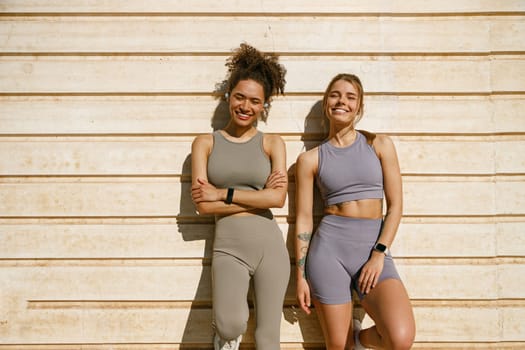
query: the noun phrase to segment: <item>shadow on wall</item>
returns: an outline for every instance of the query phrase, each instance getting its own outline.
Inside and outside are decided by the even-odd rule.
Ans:
[[[213,240],[214,222],[213,216],[203,217],[198,217],[191,199],[191,154],[187,154],[181,172],[182,176],[181,185],[180,212],[177,217],[177,221],[180,234],[185,242],[190,242],[199,240],[203,240],[205,244],[204,252],[204,256],[197,256],[192,258],[202,258],[203,267],[199,280],[196,292],[192,300],[188,316],[183,333],[181,343],[179,349],[186,350],[200,348],[209,344],[211,347],[213,331],[211,326],[212,322],[210,317],[211,303],[211,268],[210,270]],[[229,119],[228,104],[221,98],[214,112],[211,122],[211,126],[214,131],[223,128],[227,123]]]
[[[303,341],[303,345],[309,349],[324,349],[324,345],[322,342],[322,335],[320,326],[314,312],[309,317],[298,307],[295,298],[295,265],[293,262],[291,277],[291,281],[288,287],[287,296],[291,296],[294,299],[288,300],[289,306],[284,308],[284,316],[286,321],[292,324],[298,323],[301,333]],[[324,138],[324,134],[322,106],[322,101],[317,101],[310,110],[304,121],[304,130],[301,139],[303,143],[303,151],[308,151],[320,144]],[[288,219],[287,246],[291,257],[295,257],[294,247],[295,243],[295,176],[296,165],[295,162],[288,168],[288,175],[290,183],[288,190]],[[319,213],[322,208],[318,206],[321,203],[319,194],[315,185],[314,187],[314,213]],[[314,217],[314,230],[317,224]],[[294,263],[295,258],[291,259]]]
[[[181,183],[180,211],[177,217],[178,232],[182,235],[184,242],[204,241],[204,254],[201,256],[191,256],[191,258],[199,259],[202,258],[202,270],[195,294],[191,300],[183,300],[191,303],[187,319],[182,336],[180,348],[184,350],[195,349],[197,343],[211,342],[211,333],[210,322],[207,311],[211,305],[210,294],[209,292],[211,284],[209,269],[211,255],[213,234],[211,220],[198,220],[194,205],[191,200],[191,179],[188,181],[188,175],[191,174],[191,154],[187,154],[181,172],[182,176]]]

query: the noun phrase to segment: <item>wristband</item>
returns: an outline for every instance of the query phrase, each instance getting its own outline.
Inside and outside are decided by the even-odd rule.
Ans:
[[[234,191],[234,188],[228,188],[227,192],[227,196],[225,202],[227,204],[232,204]]]

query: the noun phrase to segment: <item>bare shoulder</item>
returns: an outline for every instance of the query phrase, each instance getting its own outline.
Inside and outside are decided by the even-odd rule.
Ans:
[[[271,147],[275,146],[279,146],[284,145],[284,142],[281,136],[277,134],[270,134],[264,133],[263,136],[263,143]]]
[[[268,134],[264,133],[263,136],[263,147],[265,152],[269,155],[281,154],[281,153],[285,152],[285,144],[281,136],[277,134]]]
[[[395,152],[395,148],[394,144],[392,140],[388,135],[384,134],[376,134],[376,137],[374,138],[373,145],[374,148],[379,155],[382,154],[387,154],[393,151]]]
[[[203,150],[201,149],[207,150],[211,150],[211,149],[213,145],[213,135],[211,134],[204,134],[198,136],[193,140],[192,147],[193,150],[198,149]]]
[[[374,146],[384,146],[393,145],[392,139],[387,135],[385,134],[376,134],[376,136],[374,139]]]
[[[315,147],[313,148],[300,154],[299,155],[297,159],[297,165],[306,170],[310,170],[315,172],[317,170],[318,162],[318,157],[319,147]]]

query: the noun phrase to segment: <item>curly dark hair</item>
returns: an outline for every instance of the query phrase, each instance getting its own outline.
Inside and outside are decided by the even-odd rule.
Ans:
[[[272,96],[285,93],[284,92],[286,70],[284,66],[278,62],[278,56],[273,53],[263,53],[252,46],[243,42],[233,53],[228,59],[225,65],[228,69],[228,76],[224,84],[224,90],[228,95],[240,81],[250,79],[255,81],[261,84],[263,88],[266,107],[263,116],[263,120],[266,119],[272,98]]]

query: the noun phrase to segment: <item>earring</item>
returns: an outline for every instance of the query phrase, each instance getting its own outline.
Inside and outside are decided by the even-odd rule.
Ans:
[[[268,104],[267,102],[263,104],[263,108],[268,109],[269,107],[269,102]]]
[[[229,93],[227,91],[224,95],[225,100],[228,101],[229,97]]]

